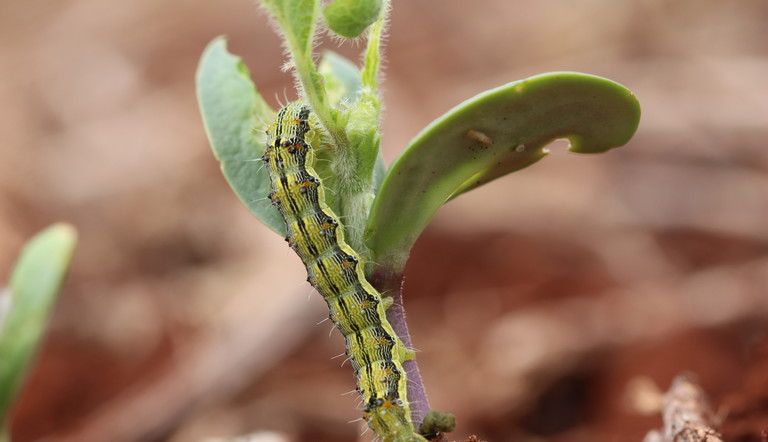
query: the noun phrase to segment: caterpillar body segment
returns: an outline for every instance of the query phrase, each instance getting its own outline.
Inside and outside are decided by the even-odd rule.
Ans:
[[[413,352],[405,347],[386,318],[385,311],[392,301],[385,301],[366,279],[359,254],[346,243],[343,228],[338,217],[328,206],[320,179],[314,168],[315,154],[307,138],[318,124],[308,106],[297,101],[286,106],[278,112],[277,119],[267,130],[267,145],[262,160],[266,163],[271,183],[270,200],[282,215],[286,225],[286,240],[305,265],[310,283],[324,298],[329,308],[331,318],[345,338],[347,354],[357,376],[357,389],[363,400],[364,417],[376,434],[386,442],[426,442],[425,438],[415,431],[407,398],[407,378],[402,362],[413,357]]]

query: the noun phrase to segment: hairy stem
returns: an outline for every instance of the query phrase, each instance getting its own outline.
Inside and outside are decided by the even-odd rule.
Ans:
[[[369,90],[372,95],[377,95],[378,80],[381,52],[381,42],[384,30],[390,9],[389,0],[384,0],[380,18],[371,26],[368,36],[368,41],[365,53],[365,58],[364,67],[361,73],[361,79],[363,86]]]
[[[391,296],[394,302],[392,306],[388,309],[386,314],[388,320],[406,348],[413,348],[407,325],[405,310],[403,305],[402,286],[403,272],[394,272],[379,266],[369,278],[369,282],[385,296]],[[412,359],[402,363],[406,371],[408,380],[408,399],[410,403],[413,421],[417,429],[430,409],[427,396],[416,360]]]

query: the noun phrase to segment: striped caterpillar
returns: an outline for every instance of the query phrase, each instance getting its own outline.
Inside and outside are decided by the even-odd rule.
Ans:
[[[387,442],[423,442],[427,440],[414,430],[407,395],[407,378],[402,362],[413,358],[413,351],[405,348],[386,318],[385,311],[392,299],[382,297],[365,278],[359,255],[345,242],[343,228],[336,215],[326,203],[324,190],[313,166],[315,159],[313,148],[307,141],[307,137],[317,135],[313,127],[319,127],[309,107],[296,101],[281,109],[275,122],[267,130],[267,145],[262,160],[266,163],[271,184],[270,200],[282,215],[286,225],[286,241],[299,256],[307,269],[309,283],[323,296],[330,310],[329,316],[343,334],[346,344],[346,352],[357,376],[357,389],[363,400],[364,418],[380,438]]]

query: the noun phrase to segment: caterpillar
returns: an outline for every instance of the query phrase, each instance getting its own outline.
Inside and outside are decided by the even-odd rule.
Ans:
[[[314,149],[307,139],[317,139],[321,127],[309,106],[298,101],[284,107],[278,112],[276,121],[268,127],[266,151],[261,158],[266,164],[272,189],[268,197],[283,217],[286,227],[286,240],[305,265],[308,275],[307,281],[322,295],[329,308],[329,316],[345,338],[346,353],[354,369],[357,380],[357,390],[362,397],[364,418],[379,437],[386,442],[423,442],[427,440],[415,431],[407,398],[407,377],[402,362],[413,358],[413,351],[406,348],[386,318],[385,311],[392,301],[383,297],[366,279],[359,254],[346,243],[342,223],[326,202],[321,180],[313,167],[315,159]]]

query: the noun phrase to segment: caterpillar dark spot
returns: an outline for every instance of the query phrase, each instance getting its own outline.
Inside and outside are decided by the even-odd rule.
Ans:
[[[386,319],[385,310],[389,305],[365,278],[359,255],[345,242],[343,230],[337,216],[326,203],[321,181],[313,167],[315,159],[313,148],[306,138],[313,133],[314,117],[309,107],[301,103],[292,103],[279,111],[276,121],[267,130],[268,145],[261,159],[267,164],[271,185],[270,200],[281,214],[286,224],[286,240],[305,265],[308,275],[307,281],[323,296],[329,308],[329,318],[334,322],[345,338],[347,354],[357,377],[356,389],[362,396],[364,417],[376,434],[386,442],[423,442],[427,440],[415,431],[407,398],[407,378],[402,362],[413,357],[413,353],[405,347]]]

